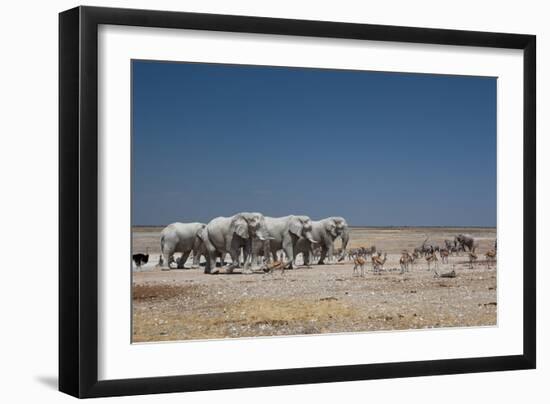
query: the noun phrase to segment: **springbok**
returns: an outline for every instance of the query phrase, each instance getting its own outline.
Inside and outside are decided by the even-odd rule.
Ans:
[[[478,257],[473,250],[468,252],[470,268],[471,269],[475,268],[474,267],[474,262],[477,261]]]
[[[384,258],[381,258],[380,252],[378,255],[372,255],[371,260],[372,260],[373,268],[374,273],[380,274],[380,271],[383,270],[383,267],[387,259],[387,253],[384,253]]]
[[[492,250],[487,251],[485,255],[488,269],[490,268],[490,263],[495,262],[496,260],[496,251],[491,249]]]
[[[366,263],[366,260],[362,255],[358,254],[354,256],[353,276],[355,276],[358,271],[359,273],[359,268],[360,270],[360,276],[364,278],[364,267]]]
[[[273,274],[274,270],[279,269],[280,269],[282,274],[284,275],[285,267],[285,261],[283,260],[276,260],[276,261],[264,263],[262,270],[266,273]]]
[[[375,245],[371,245],[371,247],[370,248],[362,247],[364,251],[366,256],[371,256],[375,254],[377,250]]]
[[[445,248],[446,249],[440,249],[440,254],[442,264],[443,263],[448,263],[449,251],[449,250]]]
[[[405,250],[406,251],[403,251],[399,261],[401,267],[401,271],[402,275],[406,270],[408,273],[409,269],[409,265],[410,265],[414,262],[414,258]]]
[[[418,255],[413,252],[412,254],[408,254],[409,258],[409,263],[411,268],[414,269],[414,265],[416,261],[419,257]]]
[[[435,269],[437,272],[438,264],[438,259],[436,253],[435,255],[435,251],[433,251],[433,252],[425,257],[426,260],[428,264],[428,271],[432,270],[431,269],[431,264],[434,263]]]

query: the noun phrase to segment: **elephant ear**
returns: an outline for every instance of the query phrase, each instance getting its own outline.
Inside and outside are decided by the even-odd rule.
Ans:
[[[244,239],[249,239],[248,225],[247,221],[241,216],[236,216],[233,220],[231,224],[232,229],[234,234],[235,233],[239,236]]]
[[[204,242],[208,237],[208,235],[206,225],[202,225],[197,232],[197,237]]]
[[[302,234],[303,224],[299,217],[294,217],[290,220],[289,227],[289,231],[298,237],[301,237]]]

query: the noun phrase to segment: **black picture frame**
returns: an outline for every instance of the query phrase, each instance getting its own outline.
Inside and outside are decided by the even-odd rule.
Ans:
[[[536,131],[536,37],[532,35],[463,31],[286,19],[110,8],[79,7],[60,13],[59,20],[59,289],[59,390],[80,398],[299,384],[510,370],[535,368],[536,364]],[[506,356],[288,369],[98,381],[98,153],[98,28],[100,24],[187,29],[349,39],[518,49],[523,50],[524,70],[523,110],[524,118],[524,191],[523,355]]]

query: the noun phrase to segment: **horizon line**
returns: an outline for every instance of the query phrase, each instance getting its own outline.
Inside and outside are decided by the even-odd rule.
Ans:
[[[497,226],[495,225],[433,225],[352,225],[348,224],[348,227],[353,228],[495,228],[496,230]],[[164,227],[170,224],[132,224],[131,227]]]

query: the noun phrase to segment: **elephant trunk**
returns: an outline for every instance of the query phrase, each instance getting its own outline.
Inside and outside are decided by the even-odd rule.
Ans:
[[[345,253],[349,240],[349,229],[346,227],[343,231],[341,235],[342,241],[342,246],[341,253],[338,259],[338,261],[342,261],[344,259]]]
[[[272,255],[271,250],[270,240],[266,240],[263,242],[263,246],[264,260],[263,258],[264,263],[268,263],[271,262]]]
[[[305,237],[310,243],[315,244],[319,243],[315,240],[314,240],[311,232],[307,232],[305,233]]]
[[[256,232],[256,236],[259,240],[263,242],[270,239],[268,235],[268,232],[264,230],[260,229],[259,228]]]

